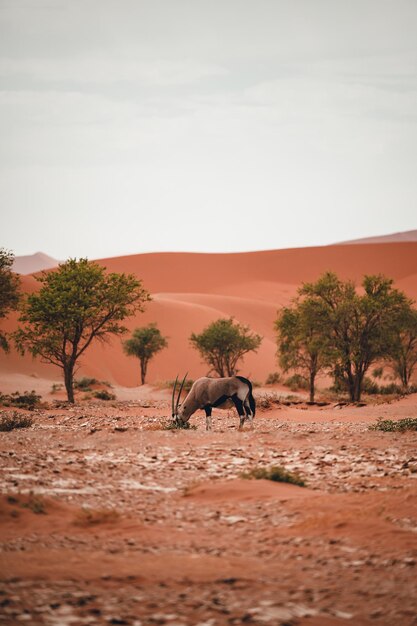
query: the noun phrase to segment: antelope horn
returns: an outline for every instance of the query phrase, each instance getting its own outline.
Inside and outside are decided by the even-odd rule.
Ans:
[[[174,397],[175,399],[175,393],[178,380],[178,376],[177,374],[175,381],[172,394],[172,413],[173,417],[175,414],[175,410],[174,406],[175,402]]]
[[[182,381],[178,395],[175,410],[175,415],[177,412],[180,400],[181,394],[188,372],[187,372]]]

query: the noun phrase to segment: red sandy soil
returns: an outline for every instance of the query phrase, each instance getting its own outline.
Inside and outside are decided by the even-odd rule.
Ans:
[[[283,626],[409,626],[417,624],[416,567],[417,563],[417,432],[390,433],[368,430],[377,418],[417,417],[416,395],[385,404],[341,407],[273,404],[274,408],[257,412],[253,430],[238,431],[235,412],[215,410],[213,432],[205,432],[203,413],[190,419],[196,430],[165,430],[170,401],[168,391],[145,387],[141,400],[105,403],[54,404],[32,412],[33,426],[0,434],[0,624],[13,625],[23,623],[47,626],[125,624],[131,626],[216,626],[245,624]],[[249,469],[280,465],[304,478],[307,487],[241,478]],[[259,402],[267,392],[256,390]]]
[[[127,323],[130,329],[155,321],[169,341],[169,348],[163,351],[150,363],[148,379],[151,383],[175,378],[176,374],[188,371],[191,379],[207,373],[207,368],[189,342],[191,332],[200,332],[211,322],[221,317],[234,316],[239,322],[247,324],[264,338],[258,353],[246,356],[240,373],[263,382],[269,373],[277,369],[275,335],[273,326],[278,308],[291,302],[302,282],[315,280],[326,270],[333,270],[344,279],[352,279],[359,283],[365,273],[382,273],[394,279],[397,286],[413,298],[417,299],[417,242],[403,242],[357,245],[340,245],[311,248],[232,254],[157,253],[104,259],[100,261],[110,271],[135,273],[154,297],[144,314],[139,314]],[[139,368],[136,360],[125,356],[119,338],[108,345],[92,345],[83,360],[79,376],[87,375],[126,387],[133,387],[139,383]],[[29,355],[23,358],[12,351],[9,355],[0,354],[0,377],[6,374],[20,374],[53,380],[60,376],[56,368],[33,360]],[[24,291],[32,291],[37,288],[36,280],[31,276],[23,276],[22,281]],[[11,315],[6,329],[15,329],[17,315]]]

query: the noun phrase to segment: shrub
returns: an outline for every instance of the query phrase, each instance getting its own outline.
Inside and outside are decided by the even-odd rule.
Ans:
[[[266,380],[265,384],[268,385],[278,384],[281,380],[281,376],[279,372],[273,372],[269,374]]]
[[[192,379],[186,379],[182,390],[188,393],[190,390],[194,382]],[[173,389],[175,382],[175,380],[169,380],[165,382],[163,386],[168,388]],[[177,382],[177,393],[178,391],[178,384]]]
[[[106,401],[112,400],[116,400],[116,395],[108,392],[107,390],[100,390],[94,392],[93,396],[98,399]]]
[[[172,420],[166,424],[163,428],[165,430],[172,430],[187,429],[196,430],[197,426],[188,422],[181,424],[177,423],[179,422],[173,421]]]
[[[403,388],[399,385],[395,383],[391,383],[387,385],[379,385],[366,376],[363,382],[362,390],[366,393],[373,395],[381,394],[383,395],[404,394]]]
[[[390,385],[380,386],[379,391],[380,394],[387,395],[399,394],[403,394],[404,392],[403,388],[400,385],[393,383],[388,384]]]
[[[77,389],[84,391],[91,391],[91,385],[97,384],[99,381],[94,378],[84,377],[78,380],[74,380],[74,388]]]
[[[55,394],[58,390],[59,391],[63,389],[63,384],[61,383],[54,383],[52,386],[51,390],[51,394]]]
[[[304,377],[299,374],[295,374],[285,380],[284,383],[287,387],[289,387],[291,391],[304,390],[308,389],[309,387],[307,380]]]
[[[379,393],[379,388],[378,384],[370,379],[370,378],[365,376],[362,383],[362,391],[371,395],[374,395]]]
[[[371,430],[379,430],[385,432],[404,432],[408,430],[417,431],[417,418],[405,418],[398,420],[392,420],[379,418],[376,423],[368,427]]]
[[[86,526],[95,525],[103,523],[113,523],[119,520],[120,516],[116,510],[112,509],[102,509],[96,510],[87,508],[83,508],[76,516],[73,523],[78,526]]]
[[[30,392],[26,391],[22,394],[17,391],[9,395],[0,395],[0,399],[1,403],[5,406],[15,406],[21,408],[25,408],[29,410],[33,410],[40,402],[41,396],[36,394],[34,390]]]
[[[372,375],[374,378],[381,379],[383,375],[384,369],[383,367],[377,367],[379,368],[375,368],[372,372]]]
[[[265,479],[277,482],[281,482],[294,484],[303,487],[305,486],[305,482],[297,473],[293,473],[280,466],[273,466],[269,468],[255,468],[247,472],[241,474],[241,477],[245,479]]]
[[[36,514],[46,514],[46,508],[45,503],[41,496],[36,495],[31,493],[29,499],[21,505],[21,506],[30,510]]]
[[[28,416],[24,416],[15,411],[11,414],[5,415],[0,419],[0,431],[4,432],[8,432],[16,429],[23,428],[27,428],[31,427],[33,422],[32,418]]]
[[[270,409],[274,405],[280,405],[280,396],[275,393],[267,393],[256,397],[256,402],[258,410],[266,410]]]

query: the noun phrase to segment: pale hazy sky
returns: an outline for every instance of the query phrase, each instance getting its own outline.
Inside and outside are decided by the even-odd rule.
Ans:
[[[20,255],[41,250],[61,260],[73,255],[94,258],[151,251],[236,251],[324,244],[353,238],[417,228],[417,0],[0,0],[0,244]]]

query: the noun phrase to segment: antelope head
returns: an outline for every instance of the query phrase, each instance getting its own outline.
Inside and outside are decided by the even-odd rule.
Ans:
[[[184,377],[180,386],[177,398],[175,398],[175,394],[178,381],[178,374],[177,376],[174,385],[172,396],[172,418],[175,424],[179,427],[187,427],[188,423],[182,419],[182,415],[180,401],[181,394],[183,389],[188,372]]]

